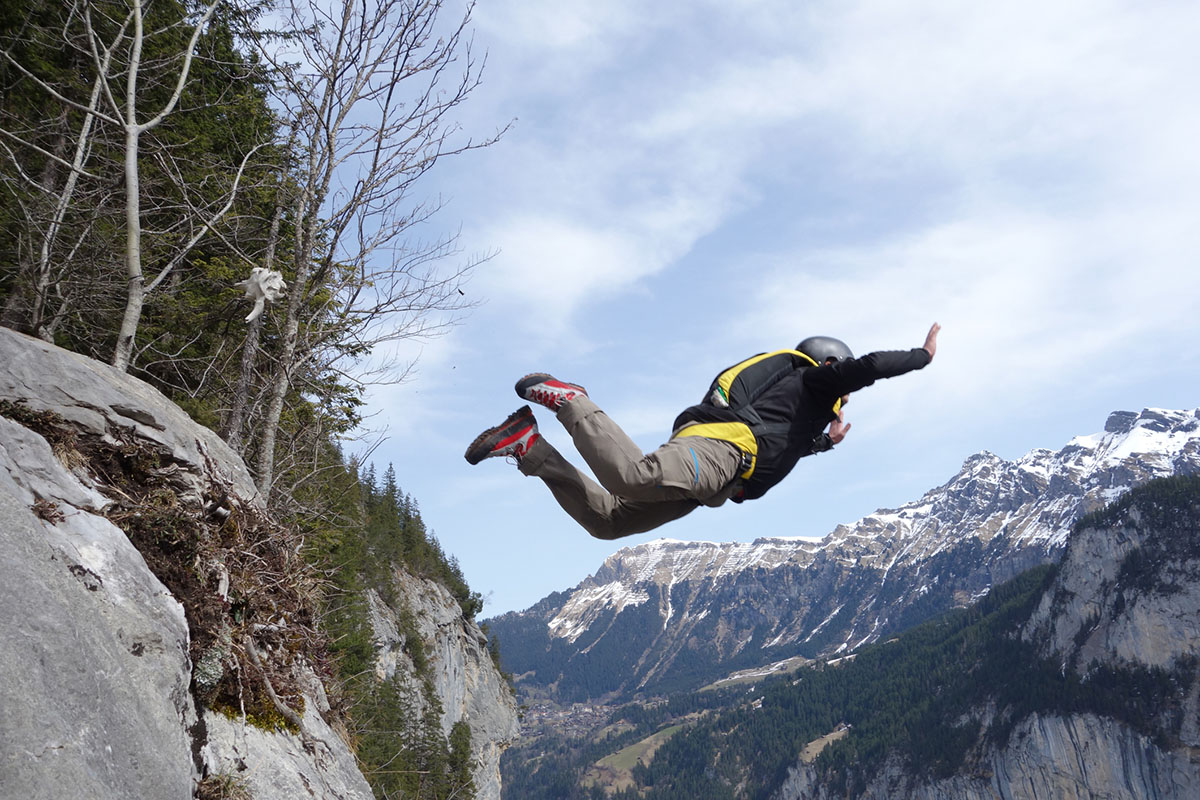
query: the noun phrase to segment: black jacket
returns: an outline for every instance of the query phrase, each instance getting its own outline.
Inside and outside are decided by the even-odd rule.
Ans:
[[[831,444],[823,430],[837,417],[833,407],[841,397],[871,385],[878,379],[894,377],[922,368],[932,359],[924,348],[916,348],[909,351],[881,351],[823,366],[798,368],[781,379],[753,402],[753,409],[761,420],[751,425],[758,447],[757,463],[751,477],[743,481],[742,492],[734,496],[735,501],[759,498],[789,474],[800,458],[829,448]],[[705,402],[686,409],[675,421],[675,430],[690,422],[725,421],[732,412]]]

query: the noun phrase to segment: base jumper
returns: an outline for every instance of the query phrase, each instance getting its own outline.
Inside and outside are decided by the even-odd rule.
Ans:
[[[543,372],[525,376],[514,387],[520,397],[554,411],[597,481],[572,466],[539,432],[531,408],[526,404],[500,424],[481,433],[464,454],[471,465],[492,457],[513,457],[521,473],[542,479],[564,510],[595,538],[614,539],[645,532],[685,515],[701,505],[712,506],[758,498],[783,479],[802,457],[825,451],[842,441],[851,427],[842,410],[850,394],[885,378],[895,377],[927,366],[935,356],[939,324],[933,323],[922,347],[901,351],[878,351],[856,358],[842,341],[821,335],[805,339],[793,349],[760,354],[727,369],[716,377],[703,401],[684,410],[676,419],[670,440],[647,455],[596,405],[582,386],[561,381]]]

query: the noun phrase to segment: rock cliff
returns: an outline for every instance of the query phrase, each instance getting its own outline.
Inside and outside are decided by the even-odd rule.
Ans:
[[[1183,800],[1200,796],[1200,774],[1188,749],[1165,750],[1156,746],[1152,739],[1114,721],[1093,715],[1063,717],[1032,715],[1018,724],[1007,747],[990,753],[985,765],[974,774],[927,783],[891,762],[864,791],[855,795],[858,800],[887,800],[900,797],[915,800],[1088,800],[1095,797],[1110,800]],[[842,800],[846,792],[823,785],[813,767],[804,764],[795,769],[771,800]]]
[[[459,606],[444,586],[401,570],[396,575],[402,609],[410,614],[416,629],[405,634],[400,612],[372,591],[369,596],[371,619],[377,654],[376,668],[379,679],[416,674],[416,667],[404,647],[405,636],[414,634],[420,638],[433,680],[433,690],[441,705],[443,734],[449,737],[453,725],[461,720],[470,726],[475,764],[473,781],[478,799],[500,797],[500,756],[505,746],[515,740],[520,731],[513,694],[491,662],[486,638],[476,625],[463,619]],[[414,685],[409,687],[413,702],[420,703],[421,694]]]
[[[1059,669],[1076,673],[1084,685],[1101,669],[1148,675],[1165,691],[1145,707],[1135,725],[1101,713],[1032,713],[1018,720],[1007,735],[995,735],[994,708],[963,709],[963,716],[985,722],[964,774],[932,781],[891,760],[856,797],[878,799],[904,796],[916,800],[1013,800],[1046,798],[1179,799],[1200,797],[1200,570],[1200,481],[1160,481],[1129,495],[1101,514],[1088,516],[1072,535],[1059,568],[1020,634]],[[772,800],[823,800],[846,796],[843,790],[826,785],[813,765],[798,763]]]
[[[315,797],[368,800],[373,796],[330,708],[319,671],[294,644],[308,624],[288,585],[290,554],[272,546],[272,525],[245,465],[228,447],[151,387],[104,365],[0,327],[0,559],[0,775],[3,798],[211,798],[228,796],[234,786],[257,800]],[[514,702],[490,661],[482,635],[438,585],[407,576],[399,579],[432,660],[446,730],[461,719],[471,726],[477,798],[499,798],[497,754],[516,729]],[[230,538],[255,551],[259,570],[274,571],[290,595],[237,597],[256,583],[231,557]],[[230,638],[245,614],[260,620],[241,639]],[[272,724],[247,722],[254,704]]]
[[[1046,593],[1026,628],[1025,639],[1039,643],[1043,655],[1083,674],[1097,664],[1117,665],[1132,663],[1161,668],[1200,657],[1200,539],[1193,517],[1177,513],[1173,498],[1159,498],[1157,494],[1120,503],[1103,515],[1090,519],[1071,538],[1052,593]]]

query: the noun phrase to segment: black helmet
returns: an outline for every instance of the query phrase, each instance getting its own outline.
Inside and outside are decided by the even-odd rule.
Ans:
[[[823,364],[830,360],[835,361],[850,359],[854,357],[852,352],[845,343],[838,339],[825,336],[814,336],[805,339],[796,346],[796,350],[803,353],[811,358],[819,365]]]

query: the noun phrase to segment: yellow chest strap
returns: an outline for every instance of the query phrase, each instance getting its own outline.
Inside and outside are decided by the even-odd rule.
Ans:
[[[731,443],[749,457],[750,465],[739,477],[749,479],[757,466],[758,443],[749,426],[741,422],[714,422],[688,425],[673,433],[671,438],[690,436],[697,436],[714,439]],[[763,354],[733,367],[718,377],[717,388],[726,399],[730,386],[742,369],[758,361],[785,352],[796,354],[817,367],[817,363],[805,354],[798,351],[786,350]],[[832,409],[835,416],[841,414],[842,400],[840,396],[835,402]]]

